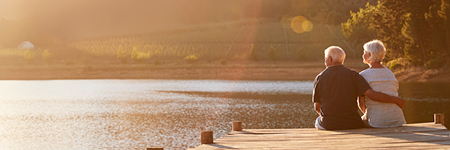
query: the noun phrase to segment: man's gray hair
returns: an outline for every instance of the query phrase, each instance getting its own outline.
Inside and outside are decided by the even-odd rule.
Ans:
[[[325,55],[325,57],[329,57],[328,56],[332,57],[333,61],[334,62],[338,62],[342,64],[343,64],[345,59],[346,55],[342,48],[341,48],[338,46],[331,46],[329,47],[324,51]]]
[[[363,47],[365,51],[367,51],[371,53],[371,57],[368,59],[370,63],[371,62],[381,62],[384,58],[386,53],[386,49],[383,43],[379,40],[372,40],[372,41],[365,43]]]

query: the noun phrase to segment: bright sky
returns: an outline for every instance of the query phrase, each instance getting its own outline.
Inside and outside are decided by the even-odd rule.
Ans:
[[[247,14],[257,16],[253,8],[258,6],[261,0],[248,0],[244,1],[236,0],[219,1],[209,0],[0,0],[0,17],[7,18],[12,21],[23,30],[36,30],[52,34],[56,33],[73,35],[82,32],[87,32],[84,34],[91,34],[94,32],[121,32],[126,33],[142,31],[147,32],[153,24],[182,23],[216,22],[224,19],[228,20],[238,18],[243,14]]]

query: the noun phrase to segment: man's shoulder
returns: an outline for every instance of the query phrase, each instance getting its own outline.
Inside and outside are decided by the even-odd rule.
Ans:
[[[354,73],[359,74],[359,72],[353,69],[349,68],[348,68],[344,66],[345,69],[350,72]]]
[[[337,73],[338,71],[340,75],[341,74],[352,75],[347,77],[354,77],[359,75],[359,72],[353,69],[345,67],[346,66],[340,65],[342,66],[338,67]]]
[[[327,68],[318,74],[315,79],[316,81],[320,79],[321,78],[328,78],[329,76],[333,76],[338,74],[343,75],[348,78],[358,78],[358,76],[360,76],[362,77],[359,72],[353,69],[348,68],[342,65],[338,66],[335,66],[331,68]]]
[[[320,77],[321,76],[322,76],[325,71],[326,70],[323,71],[316,75],[316,78]]]
[[[323,75],[326,70],[327,69],[323,70],[323,71],[316,75],[315,80],[317,81],[322,75],[323,77]]]
[[[329,67],[324,70],[317,75],[316,78],[317,79],[323,76],[327,76],[329,74],[333,74],[337,73],[339,74],[343,73],[348,74],[358,74],[359,76],[359,73],[355,70],[348,68],[342,65],[338,66]]]

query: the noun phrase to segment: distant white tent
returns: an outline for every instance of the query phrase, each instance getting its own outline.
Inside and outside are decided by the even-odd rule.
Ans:
[[[25,41],[21,43],[18,47],[20,49],[25,49],[29,50],[30,49],[34,49],[34,45],[30,42],[29,41]]]

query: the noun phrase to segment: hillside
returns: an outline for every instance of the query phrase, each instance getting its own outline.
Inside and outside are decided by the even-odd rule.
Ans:
[[[140,52],[148,54],[149,59],[181,59],[192,54],[203,60],[219,60],[223,59],[232,60],[243,60],[247,59],[252,44],[260,60],[269,60],[267,53],[272,45],[279,60],[320,59],[325,48],[331,45],[340,45],[345,49],[349,49],[340,33],[340,26],[336,26],[323,24],[313,24],[311,32],[296,33],[289,27],[286,28],[281,21],[270,19],[251,19],[232,22],[211,24],[206,24],[187,27],[180,29],[170,30],[137,35],[115,36],[101,37],[75,41],[69,43],[69,47],[91,55],[105,57],[115,57],[120,46],[122,46],[126,56],[130,56],[134,48]],[[356,52],[350,51],[350,57],[357,57]]]
[[[346,65],[359,71],[368,67],[360,61],[361,51],[352,49],[350,45],[345,42],[339,25],[321,24],[313,24],[309,31],[298,33],[283,20],[267,19],[248,19],[232,21],[221,23],[212,23],[183,26],[174,24],[170,30],[164,30],[141,34],[97,37],[65,42],[59,42],[47,47],[40,47],[30,51],[13,48],[0,48],[1,67],[0,79],[6,80],[41,79],[218,79],[241,80],[313,80],[315,76],[324,69],[323,62],[323,50],[331,45],[340,45],[347,53]],[[413,67],[393,70],[400,81],[415,82],[449,82],[447,67],[440,69],[426,69],[422,67]],[[51,58],[43,58],[43,54],[46,49],[51,54]],[[185,60],[188,56],[196,59],[192,62]],[[24,57],[27,52],[32,58]],[[274,53],[268,53],[273,46]],[[287,20],[291,20],[295,17],[288,17]],[[122,51],[119,58],[118,51]]]

